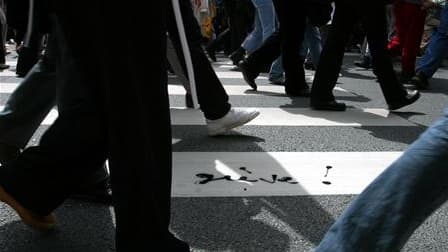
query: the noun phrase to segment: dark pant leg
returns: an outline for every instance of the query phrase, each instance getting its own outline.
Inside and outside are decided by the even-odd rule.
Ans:
[[[6,39],[4,36],[6,36],[6,32],[3,30],[6,29],[6,25],[4,25],[1,21],[0,23],[0,64],[4,64],[5,62],[6,52],[6,48],[4,44],[4,43]],[[0,7],[0,12],[2,12],[1,5]]]
[[[56,87],[54,66],[49,66],[46,59],[40,59],[30,71],[17,88],[11,95],[8,100],[3,111],[0,114],[0,142],[6,144],[21,148],[25,147],[36,130],[55,104]]]
[[[166,29],[165,24],[167,0],[154,2],[157,6],[147,9],[146,3],[137,1],[129,5],[121,5],[105,4],[101,1],[84,0],[60,4],[65,34],[83,73],[87,76],[86,80],[92,89],[98,88],[96,101],[102,101],[100,118],[105,118],[107,123],[101,132],[107,132],[107,149],[109,156],[117,233],[116,240],[117,251],[151,251],[160,246],[165,251],[189,251],[188,247],[169,233],[171,190],[171,131],[165,61]],[[147,30],[153,36],[135,37],[123,37],[116,30],[127,30],[132,34],[137,34]],[[135,44],[153,45],[143,47],[135,52]],[[91,39],[108,43],[92,45]],[[116,54],[117,47],[129,53],[123,54]],[[117,72],[116,61],[124,63]],[[83,16],[72,10],[82,8]],[[120,16],[120,22],[114,22]]]
[[[367,37],[372,57],[373,68],[378,77],[378,81],[380,84],[382,91],[387,103],[401,100],[405,97],[406,92],[402,84],[398,81],[395,73],[393,67],[390,55],[387,49],[387,23],[384,4],[382,4],[372,0],[366,3],[371,11],[365,12],[363,18],[363,22],[367,32]]]
[[[246,60],[251,71],[258,74],[264,69],[268,68],[272,63],[275,60],[281,55],[281,42],[280,33],[277,31],[272,34],[266,39],[260,47],[249,55]]]
[[[52,70],[53,75],[52,79],[47,79],[57,89],[49,90],[48,94],[53,94],[53,99],[57,91],[65,100],[64,105],[60,107],[58,118],[42,137],[39,146],[28,148],[14,161],[1,168],[0,173],[0,184],[26,207],[42,215],[47,215],[63,202],[87,177],[87,175],[92,174],[103,164],[106,158],[105,143],[105,136],[99,110],[87,88],[83,88],[83,80],[79,74],[80,73],[61,36],[60,31],[56,30],[53,36],[57,37],[57,47],[56,74]],[[59,85],[54,85],[57,78]]]
[[[201,45],[202,37],[199,26],[192,10],[192,6],[190,0],[181,0],[180,3],[183,19],[193,65],[198,98],[201,110],[203,111],[206,118],[213,120],[223,117],[230,109],[230,105],[228,102],[228,96],[210,63]],[[174,13],[171,4],[168,13],[168,32],[184,69],[184,72],[187,73],[184,57],[177,27],[175,20]]]
[[[249,31],[252,24],[253,18],[250,18],[249,14],[245,8],[247,0],[224,0],[224,6],[228,16],[231,35],[230,52],[233,52],[239,48],[247,35]]]
[[[40,49],[43,36],[37,32],[33,32],[30,38],[30,39],[29,43],[24,45],[22,49],[20,50],[16,68],[16,74],[20,76],[25,76],[39,59],[39,51]]]
[[[300,56],[300,48],[303,41],[306,24],[306,5],[301,1],[279,0],[273,0],[280,24],[280,33],[282,44],[282,53],[283,65],[285,72],[285,86],[296,89],[308,88],[305,80],[305,73],[303,67],[303,60]]]
[[[230,40],[230,29],[228,28],[218,34],[218,36],[207,45],[208,50],[212,51],[216,51],[220,48],[226,48],[229,40]]]
[[[355,1],[345,0],[338,0],[336,3],[336,9],[333,18],[332,24],[328,32],[327,38],[323,48],[318,66],[312,86],[311,99],[313,102],[324,101],[334,101],[335,99],[332,91],[336,84],[340,72],[345,50],[345,46],[355,23],[358,19],[356,15],[353,11],[355,5]]]

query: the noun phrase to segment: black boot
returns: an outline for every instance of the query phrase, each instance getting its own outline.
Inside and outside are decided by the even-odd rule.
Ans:
[[[240,47],[238,49],[231,54],[230,55],[229,57],[232,61],[234,65],[236,65],[242,60],[245,58],[246,50],[244,48]]]

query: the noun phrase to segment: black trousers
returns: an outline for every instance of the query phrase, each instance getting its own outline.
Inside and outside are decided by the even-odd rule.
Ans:
[[[226,12],[229,19],[229,23],[231,35],[230,52],[233,52],[239,48],[246,37],[252,29],[253,25],[254,15],[254,8],[250,0],[224,0],[224,7]]]
[[[362,21],[367,33],[367,39],[371,50],[373,66],[383,93],[387,103],[401,100],[405,97],[406,92],[402,84],[399,83],[394,72],[390,56],[387,50],[387,25],[384,1],[370,0],[366,1],[344,0],[336,0],[336,8],[326,42],[323,49],[318,67],[314,79],[311,96],[311,101],[335,101],[332,91],[336,84],[340,71],[344,55],[345,46],[351,32],[358,21]]]
[[[65,2],[53,1],[62,32],[61,37],[68,46],[65,52],[73,57],[70,68],[79,69],[82,86],[73,105],[60,113],[59,117],[43,137],[40,146],[27,149],[15,163],[0,169],[0,184],[26,207],[40,214],[47,214],[57,208],[90,171],[109,158],[116,222],[116,251],[150,251],[156,246],[161,246],[166,251],[189,251],[188,247],[169,232],[171,184],[171,133],[165,62],[166,29],[165,25],[166,1],[157,2],[157,6],[147,9],[140,1],[127,5],[106,4],[101,1],[82,0]],[[144,30],[152,33],[150,37],[122,37],[116,30],[127,30],[134,35]],[[71,76],[64,75],[66,95],[70,95]],[[153,45],[135,50],[135,44]],[[122,48],[127,54],[117,53],[117,48]],[[121,63],[118,72],[116,61]],[[90,41],[102,41],[91,45]],[[115,22],[119,15],[121,22]],[[65,73],[62,67],[59,73]]]
[[[307,88],[307,85],[305,81],[305,73],[303,67],[304,60],[300,56],[300,48],[302,44],[306,27],[307,10],[306,5],[303,1],[279,0],[275,0],[273,1],[280,24],[280,30],[283,65],[285,73],[285,86],[296,89],[296,88],[300,89]]]
[[[269,68],[272,64],[281,54],[281,40],[280,33],[278,31],[271,34],[263,43],[260,47],[249,55],[246,59],[246,61],[250,71],[257,74],[261,73],[265,69]]]
[[[198,101],[201,109],[207,119],[213,120],[221,118],[229,111],[231,106],[228,102],[229,98],[222,84],[218,78],[207,57],[201,45],[202,40],[202,36],[198,22],[194,15],[191,2],[190,0],[179,0],[185,31],[186,34],[193,65],[197,91]],[[187,72],[184,56],[180,39],[171,2],[170,0],[168,11],[168,32],[174,47],[186,74]]]

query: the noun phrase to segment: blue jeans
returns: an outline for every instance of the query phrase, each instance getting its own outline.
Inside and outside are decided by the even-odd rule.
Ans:
[[[311,57],[313,63],[316,68],[319,62],[320,56],[322,49],[322,41],[320,33],[318,27],[311,25],[308,21],[307,24],[304,37],[304,41],[302,44],[300,54],[303,58],[304,58],[308,57],[307,56],[309,50]]]
[[[415,230],[428,216],[445,202],[448,198],[448,109],[446,109],[444,116],[424,132],[404,153],[401,157],[392,164],[362,192],[329,230],[315,252],[329,251],[333,252],[378,251],[399,251]]]
[[[300,50],[300,54],[302,58],[306,58],[309,49],[312,61],[316,69],[317,67],[322,49],[322,44],[320,32],[318,28],[313,26],[309,23],[307,23],[303,41]],[[271,67],[270,74],[270,79],[277,79],[282,77],[284,72],[281,57],[275,61]]]
[[[246,38],[242,45],[243,48],[249,53],[255,51],[276,29],[276,15],[274,7],[272,0],[252,0],[252,2],[255,7],[256,12],[255,13],[254,29],[252,31]]]
[[[432,34],[431,40],[425,53],[421,60],[418,62],[417,71],[423,73],[427,78],[431,78],[440,66],[443,61],[448,55],[448,5],[442,9],[440,23],[436,31]]]

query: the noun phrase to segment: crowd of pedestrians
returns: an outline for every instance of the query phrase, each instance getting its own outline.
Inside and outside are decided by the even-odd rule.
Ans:
[[[0,71],[9,67],[6,63],[6,42],[13,41],[19,54],[16,75],[23,78],[19,86],[9,98],[0,116],[0,200],[12,207],[26,224],[41,231],[52,230],[57,223],[53,213],[68,197],[77,197],[113,205],[116,213],[116,247],[118,251],[150,251],[157,246],[166,251],[189,251],[189,245],[170,233],[171,159],[171,132],[167,85],[167,72],[172,70],[179,78],[186,90],[186,107],[194,108],[196,96],[210,136],[224,135],[232,129],[248,123],[260,114],[256,109],[238,109],[230,104],[228,95],[212,66],[217,54],[223,52],[253,90],[257,90],[256,78],[262,73],[268,73],[271,84],[284,86],[285,95],[292,97],[309,97],[309,105],[312,110],[346,111],[346,104],[337,101],[333,91],[339,78],[345,53],[354,49],[364,52],[358,66],[373,70],[389,110],[397,110],[414,103],[420,98],[420,90],[430,88],[430,79],[448,56],[448,6],[445,1],[421,0],[342,0],[296,1],[274,0],[214,0],[213,35],[206,39],[193,9],[198,3],[190,0],[159,1],[149,10],[143,2],[135,1],[131,4],[115,5],[102,1],[0,0]],[[448,199],[448,183],[439,177],[448,177],[448,113],[423,133],[402,155],[362,192],[330,229],[315,251],[398,251],[423,220]],[[26,147],[29,140],[45,117],[54,106],[58,109],[59,117],[45,133],[37,146]],[[425,50],[420,50],[427,15],[436,11],[440,21],[433,33]],[[314,81],[307,83],[305,69],[315,69]],[[401,72],[394,69],[395,56],[400,58]],[[144,30],[151,31],[151,36],[135,36]],[[159,178],[149,185],[145,179],[154,176]],[[178,6],[181,16],[181,23],[175,13]],[[126,89],[119,88],[121,82],[128,82]],[[132,36],[122,36],[119,31],[125,31]],[[116,71],[116,62],[120,62],[120,71]],[[403,172],[408,179],[402,182]]]

